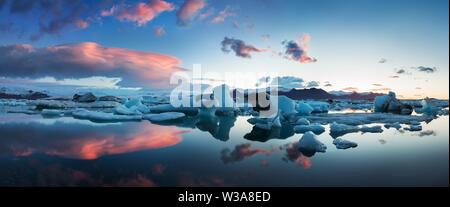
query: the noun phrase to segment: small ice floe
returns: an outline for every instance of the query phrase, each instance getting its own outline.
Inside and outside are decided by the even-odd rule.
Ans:
[[[65,112],[64,111],[64,110],[48,109],[43,109],[41,113],[42,116],[47,117],[58,117],[63,116]]]
[[[102,112],[96,111],[91,111],[84,109],[79,109],[74,111],[73,111],[72,115],[74,118],[81,119],[85,119],[96,122],[108,122],[129,121],[138,121],[142,119],[142,115],[134,115],[130,116],[126,115],[119,115],[111,113]]]
[[[296,121],[296,125],[310,125],[310,123],[307,119],[303,118],[301,118]]]
[[[309,131],[313,132],[313,133],[318,135],[324,132],[325,130],[325,128],[321,125],[317,123],[312,123],[314,124],[306,125],[300,125],[294,126],[294,129],[295,133],[304,133]]]
[[[313,108],[312,114],[313,113],[327,113],[329,110],[330,105],[328,103],[320,101],[307,101],[306,103]]]
[[[148,114],[143,116],[143,119],[145,119],[149,120],[153,122],[160,122],[165,121],[174,120],[185,117],[185,115],[184,113],[176,112],[163,112],[165,113],[155,114]]]
[[[383,126],[387,129],[394,128],[398,130],[402,127],[401,126],[400,123],[396,122],[394,123],[388,123]]]
[[[317,152],[322,152],[322,153],[326,152],[327,147],[315,137],[318,137],[313,133],[309,131],[310,132],[306,132],[301,138],[298,143],[298,148],[302,153],[304,155],[309,157],[313,155]]]
[[[337,138],[333,140],[333,144],[335,145],[337,149],[343,149],[354,148],[358,146],[358,144],[354,142],[347,140],[345,140],[341,138]]]
[[[247,120],[249,123],[255,125],[255,127],[262,129],[269,130],[273,128],[278,128],[282,126],[281,123],[279,114],[276,115],[276,116],[268,118],[251,118]]]
[[[441,110],[441,108],[437,106],[436,106],[432,103],[430,99],[425,99],[421,101],[421,108],[417,108],[415,109],[416,113],[421,113],[434,116],[438,114]]]
[[[449,114],[449,110],[447,109],[443,109],[439,111],[438,114],[438,115],[445,116],[445,115],[448,116]]]
[[[55,100],[33,100],[28,104],[36,106],[35,107],[35,109],[39,110],[46,109],[58,109],[89,108],[114,108],[119,105],[120,105],[120,103],[112,101],[101,101],[88,103],[78,102],[69,101]]]
[[[77,94],[74,94],[72,101],[77,102],[84,102],[88,103],[90,102],[94,102],[98,99],[97,98],[93,93],[89,92],[81,95]]]
[[[306,116],[303,118],[307,118],[310,122],[315,123],[321,123],[323,124],[336,122],[337,123],[351,125],[359,125],[379,123],[380,124],[395,123],[397,122],[401,124],[408,124],[412,121],[424,122],[428,122],[434,119],[434,116],[420,115],[405,115],[386,113],[335,113],[333,114],[322,114]]]
[[[313,111],[314,109],[308,104],[302,101],[300,101],[297,106],[297,110],[299,115],[310,115]]]
[[[422,126],[420,125],[409,125],[409,126],[404,128],[405,130],[412,131],[420,131],[422,130]]]
[[[383,132],[383,130],[381,126],[372,126],[370,127],[366,126],[362,126],[360,129],[361,132],[366,133],[379,133]]]
[[[404,104],[401,102],[396,98],[396,94],[394,92],[390,92],[386,95],[380,96],[375,97],[374,104],[374,111],[377,112],[381,112],[385,113],[387,112],[401,114],[407,115],[411,114],[413,110],[412,106],[408,104]]]
[[[0,106],[25,106],[27,105],[26,102],[14,100],[8,100],[4,99],[6,100],[0,100]]]
[[[367,133],[379,133],[383,132],[383,131],[381,126],[371,126],[373,127],[363,126],[361,127],[343,124],[340,124],[335,122],[331,124],[330,125],[330,135],[334,138],[338,138],[336,137],[342,136],[349,133],[354,133],[358,132]]]

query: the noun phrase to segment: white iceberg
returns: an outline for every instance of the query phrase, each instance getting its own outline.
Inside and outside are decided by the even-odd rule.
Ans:
[[[343,149],[354,148],[358,146],[358,144],[354,142],[348,140],[340,139],[342,138],[337,138],[333,140],[333,144],[335,145],[337,149]]]
[[[155,114],[148,114],[143,116],[143,119],[145,119],[149,120],[153,122],[160,122],[165,121],[174,120],[185,117],[185,115],[184,113],[176,112],[163,112],[165,113]]]
[[[306,132],[301,138],[298,143],[298,149],[306,156],[311,156],[315,154],[317,152],[326,152],[327,147],[321,142],[317,139],[315,134],[311,132]]]
[[[300,125],[294,126],[294,132],[299,133],[304,133],[310,131],[314,133],[315,134],[320,134],[324,132],[325,130],[325,128],[321,125],[317,123],[312,123],[314,124],[306,125]]]

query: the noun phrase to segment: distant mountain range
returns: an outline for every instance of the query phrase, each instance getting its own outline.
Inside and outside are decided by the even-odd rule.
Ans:
[[[383,95],[385,94],[379,93],[371,93],[373,92],[359,93],[355,92],[347,93],[333,94],[326,91],[322,89],[315,88],[312,88],[308,89],[292,89],[289,91],[278,91],[278,95],[283,95],[295,100],[308,99],[342,99],[363,100],[372,100],[377,96]]]

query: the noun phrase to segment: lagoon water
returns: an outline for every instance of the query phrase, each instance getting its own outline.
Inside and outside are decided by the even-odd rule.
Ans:
[[[222,118],[214,120],[200,120],[186,119],[182,121],[160,125],[153,124],[148,121],[115,123],[96,123],[86,120],[78,120],[70,117],[44,118],[40,115],[12,114],[0,114],[0,186],[449,186],[449,116],[442,116],[427,124],[423,123],[421,132],[398,131],[394,129],[386,129],[381,133],[351,133],[340,137],[358,143],[357,147],[344,150],[338,149],[333,145],[328,126],[323,134],[317,138],[327,146],[326,152],[304,155],[294,146],[303,134],[293,134],[291,126],[286,126],[271,139],[266,132],[255,130],[250,134],[252,127],[246,120],[250,117]]]

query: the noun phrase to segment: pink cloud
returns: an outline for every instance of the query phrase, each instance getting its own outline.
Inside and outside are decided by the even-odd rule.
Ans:
[[[284,44],[286,49],[285,54],[286,58],[296,61],[298,61],[301,63],[310,63],[317,62],[317,59],[313,58],[308,55],[309,47],[309,41],[311,40],[311,36],[309,34],[305,34],[301,36],[295,41],[283,41],[283,46]]]
[[[206,6],[205,0],[186,0],[181,7],[177,13],[178,24],[184,26],[182,25],[187,25],[192,18],[194,18],[197,13]]]
[[[228,17],[236,15],[231,11],[230,7],[226,7],[224,10],[220,11],[218,15],[214,17],[211,21],[211,23],[216,24],[223,23],[227,17]]]
[[[169,85],[169,78],[172,73],[182,70],[179,66],[182,62],[174,57],[150,52],[136,51],[123,48],[111,48],[105,47],[93,42],[83,42],[83,43],[52,46],[41,48],[34,48],[29,45],[0,46],[0,76],[9,77],[23,77],[36,78],[50,76],[57,78],[79,78],[95,76],[118,77],[124,78],[120,85],[137,86],[145,86],[164,87]]]
[[[164,35],[166,34],[164,33],[166,33],[164,28],[160,26],[156,27],[154,29],[154,35],[158,37],[160,37]]]
[[[172,11],[174,8],[173,4],[170,3],[163,0],[151,0],[146,3],[139,3],[133,6],[124,5],[114,6],[108,10],[102,10],[100,13],[101,16],[114,16],[121,21],[125,21],[134,22],[139,26],[145,25],[148,22],[152,20],[161,13],[167,11]]]
[[[81,20],[77,20],[74,22],[76,27],[80,29],[84,29],[88,27],[89,25],[89,23],[85,21],[80,19]]]

